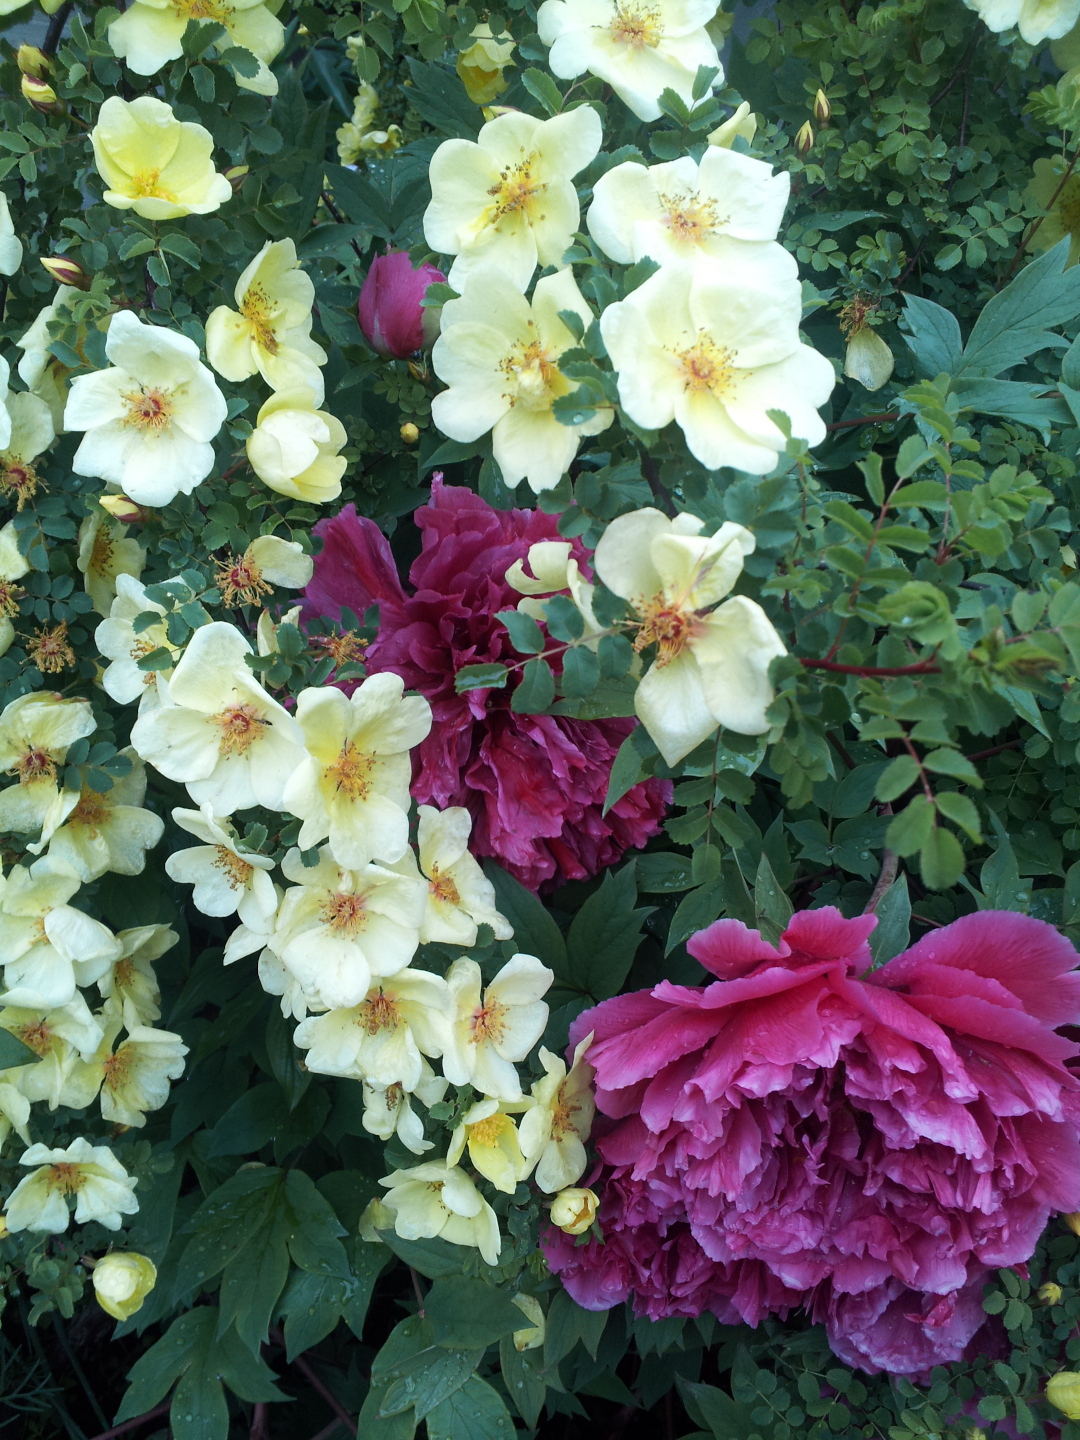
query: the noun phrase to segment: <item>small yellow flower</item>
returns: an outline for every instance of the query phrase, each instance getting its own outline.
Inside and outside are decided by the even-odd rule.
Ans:
[[[479,106],[489,105],[509,86],[504,74],[506,68],[515,64],[511,58],[515,45],[512,39],[500,40],[494,39],[489,24],[478,24],[471,33],[473,44],[459,53],[456,63],[457,73],[463,82],[470,99]]]
[[[1059,1304],[1064,1293],[1062,1287],[1052,1282],[1047,1282],[1040,1287],[1037,1294],[1039,1300],[1046,1305],[1053,1306]]]
[[[1080,1373],[1063,1371],[1051,1377],[1046,1386],[1046,1399],[1071,1420],[1080,1420]]]
[[[95,507],[80,527],[77,565],[84,578],[85,588],[100,615],[108,617],[116,594],[116,582],[118,574],[140,575],[146,563],[146,553],[136,540],[127,537],[127,527],[117,522],[102,507]]]
[[[447,1156],[447,1164],[456,1165],[467,1148],[469,1160],[478,1173],[504,1193],[513,1194],[519,1180],[523,1179],[529,1168],[520,1147],[517,1129],[511,1117],[505,1113],[496,1099],[485,1099],[472,1106],[464,1115],[451,1140]]]
[[[1074,172],[1066,177],[1068,165],[1060,156],[1038,158],[1034,163],[1033,176],[1024,193],[1024,197],[1034,208],[1045,213],[1029,241],[1030,248],[1041,251],[1047,250],[1067,236],[1071,242],[1067,264],[1072,267],[1080,258],[1080,174]]]
[[[96,1299],[107,1314],[120,1321],[126,1320],[140,1309],[146,1297],[153,1290],[157,1276],[156,1268],[149,1258],[135,1252],[109,1254],[97,1262],[93,1272],[93,1283]]]
[[[97,124],[90,134],[96,165],[106,187],[103,198],[116,208],[131,209],[147,220],[162,220],[213,212],[232,197],[233,190],[227,179],[215,170],[212,158],[213,136],[198,123],[178,121],[169,105],[146,94],[129,103],[112,94],[100,108]]]
[[[345,429],[333,415],[315,408],[313,392],[306,386],[272,395],[259,410],[256,427],[247,440],[247,455],[255,474],[272,490],[307,503],[324,504],[341,494],[341,478],[348,462],[338,454],[348,440]]]
[[[591,1189],[580,1187],[570,1187],[561,1191],[551,1203],[550,1216],[552,1223],[569,1235],[581,1235],[591,1227],[595,1220],[599,1205],[599,1198]]]
[[[125,60],[130,69],[140,75],[152,75],[183,54],[183,36],[189,20],[215,21],[226,29],[228,38],[221,41],[222,47],[239,46],[251,52],[260,62],[259,71],[251,78],[236,74],[238,86],[265,95],[277,95],[278,83],[266,65],[277,56],[284,44],[284,26],[263,0],[170,0],[132,0],[126,11],[108,26],[108,42],[114,53]]]
[[[534,1296],[523,1293],[512,1296],[512,1303],[520,1309],[530,1322],[529,1326],[513,1332],[513,1339],[516,1350],[520,1352],[527,1350],[538,1348],[544,1344],[546,1332],[546,1318],[540,1303]]]

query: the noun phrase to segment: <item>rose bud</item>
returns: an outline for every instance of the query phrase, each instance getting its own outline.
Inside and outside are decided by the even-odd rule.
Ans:
[[[246,165],[235,165],[223,172],[225,178],[229,182],[235,194],[239,192],[248,176],[250,167]]]
[[[814,117],[822,124],[828,123],[832,113],[830,101],[822,89],[818,88],[815,98],[813,108]]]
[[[584,1233],[594,1223],[599,1205],[598,1196],[590,1189],[579,1187],[568,1187],[559,1192],[551,1202],[550,1217],[553,1224],[568,1234],[577,1235]]]
[[[60,284],[86,291],[91,288],[91,278],[80,264],[66,256],[55,256],[53,257],[40,257],[41,266]]]
[[[439,308],[423,309],[421,302],[429,286],[446,280],[445,274],[428,262],[414,269],[407,252],[398,251],[374,258],[362,288],[358,308],[359,323],[365,336],[376,351],[386,357],[405,358],[423,349],[429,349],[437,337],[439,326]]]
[[[34,109],[44,114],[60,113],[64,107],[53,88],[41,78],[31,75],[24,74],[21,83],[22,94]]]
[[[1046,1399],[1071,1420],[1080,1419],[1080,1374],[1063,1370],[1051,1377],[1046,1385]]]
[[[148,1257],[134,1252],[108,1254],[96,1263],[93,1273],[93,1284],[97,1301],[109,1315],[118,1320],[126,1320],[140,1309],[146,1297],[154,1287],[157,1276],[156,1268]]]
[[[795,137],[795,146],[800,155],[807,156],[812,149],[815,141],[814,131],[808,120],[799,129]]]
[[[28,44],[21,44],[18,48],[16,55],[17,66],[22,74],[40,78],[51,70],[51,62],[42,50],[35,46]]]
[[[419,428],[412,422],[406,422],[401,425],[399,433],[402,440],[405,444],[411,445],[416,443],[419,438]]]
[[[98,496],[98,504],[116,519],[124,523],[130,524],[143,522],[147,520],[148,514],[143,508],[123,494],[106,493]]]

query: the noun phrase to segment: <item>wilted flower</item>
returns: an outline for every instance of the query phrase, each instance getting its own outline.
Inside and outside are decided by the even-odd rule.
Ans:
[[[29,392],[19,392],[8,396],[6,404],[6,415],[0,419],[0,434],[8,428],[8,438],[0,450],[0,492],[16,501],[16,510],[21,511],[36,492],[40,482],[33,461],[51,446],[55,437],[52,413],[47,402],[36,394]],[[7,372],[5,364],[2,372],[5,382]]]
[[[0,274],[7,276],[14,275],[21,266],[23,255],[23,245],[16,235],[6,194],[0,191]]]
[[[310,336],[315,291],[313,281],[299,265],[293,240],[267,241],[241,274],[234,289],[237,312],[222,304],[212,311],[206,322],[206,352],[210,365],[224,378],[238,383],[258,373],[276,391],[291,391],[305,386],[313,392],[313,403],[317,406],[323,402],[324,384],[320,367],[327,362],[327,354]]]
[[[550,1215],[552,1224],[565,1233],[576,1236],[582,1234],[594,1224],[599,1207],[599,1197],[590,1188],[570,1187],[557,1194],[551,1202]]]
[[[660,264],[705,259],[723,263],[739,262],[747,242],[774,242],[789,198],[790,178],[786,171],[773,175],[771,165],[724,147],[707,149],[698,165],[690,156],[652,166],[628,161],[611,169],[597,181],[587,219],[590,234],[604,252],[619,263],[628,265],[647,257]],[[768,257],[776,277],[796,275],[796,262],[783,247],[771,245]]]
[[[215,170],[212,159],[213,135],[201,125],[176,119],[171,106],[147,94],[128,102],[114,94],[106,98],[98,112],[97,123],[90,135],[97,168],[105,183],[104,200],[117,208],[132,209],[143,218],[156,221],[213,212],[233,196],[229,181]]]
[[[158,681],[164,682],[172,672],[171,667],[155,670],[140,670],[138,661],[160,649],[170,650],[177,659],[180,653],[171,645],[164,620],[136,631],[133,624],[140,615],[151,612],[166,616],[165,606],[149,598],[142,583],[133,576],[120,572],[115,579],[117,592],[108,616],[95,630],[95,642],[100,653],[110,661],[101,678],[102,686],[110,697],[120,703],[158,703]]]
[[[379,1181],[389,1189],[383,1203],[393,1215],[395,1232],[404,1239],[442,1238],[453,1244],[478,1248],[483,1259],[490,1265],[497,1264],[501,1246],[497,1217],[474,1184],[461,1170],[442,1161],[424,1162],[408,1170],[396,1171]]]
[[[519,292],[524,292],[537,266],[560,265],[579,223],[579,201],[571,178],[595,158],[602,142],[602,128],[598,113],[586,105],[543,121],[518,111],[502,115],[482,126],[477,142],[453,138],[440,144],[428,169],[433,197],[424,215],[424,237],[435,252],[455,256],[448,282],[460,292],[468,275],[484,264],[500,269]]]
[[[407,251],[394,251],[375,256],[367,272],[358,303],[359,324],[367,340],[379,354],[387,357],[406,358],[421,350],[430,348],[439,333],[440,312],[438,307],[422,307],[421,302],[430,285],[446,281],[446,276],[434,264],[426,263],[414,268]]]
[[[76,474],[101,478],[119,485],[130,498],[151,505],[165,505],[179,493],[188,494],[209,474],[214,464],[213,440],[227,417],[227,403],[208,369],[200,363],[198,346],[186,336],[141,322],[131,311],[121,311],[111,322],[104,349],[112,367],[76,377],[71,383],[64,415],[65,428],[86,432],[71,464]]]
[[[246,442],[247,456],[257,476],[272,490],[306,503],[324,504],[341,494],[341,478],[348,462],[337,454],[347,442],[346,430],[333,415],[315,408],[314,391],[305,387],[272,395],[260,409],[254,430]]]
[[[106,1146],[93,1146],[84,1138],[78,1138],[65,1148],[52,1149],[43,1144],[34,1144],[20,1157],[20,1165],[37,1167],[18,1184],[6,1201],[5,1210],[8,1229],[13,1232],[26,1229],[40,1233],[61,1233],[67,1230],[70,1218],[66,1197],[75,1197],[75,1218],[77,1225],[95,1221],[110,1230],[119,1230],[124,1215],[136,1213],[139,1207],[133,1192],[137,1184]]]
[[[455,68],[465,87],[470,99],[476,104],[482,106],[490,105],[509,85],[504,73],[506,68],[513,65],[512,55],[515,45],[512,39],[499,40],[493,37],[490,25],[482,23],[475,26],[470,37],[474,42],[458,53]]]
[[[676,420],[694,457],[709,470],[726,465],[755,474],[766,474],[775,466],[786,437],[767,413],[774,409],[788,414],[792,433],[814,446],[825,438],[825,426],[816,409],[827,400],[836,381],[831,361],[799,340],[801,289],[780,246],[754,246],[724,267],[662,267],[624,300],[607,306],[600,319],[602,336],[617,372],[620,402],[635,424],[658,430]]]
[[[109,617],[117,591],[116,586],[117,577],[122,574],[138,577],[146,564],[146,553],[136,540],[127,537],[127,527],[117,522],[101,506],[95,506],[81,524],[79,534],[78,568],[83,575],[85,588],[100,615]]]
[[[560,312],[573,311],[587,328],[593,318],[569,268],[538,280],[530,303],[498,269],[488,266],[471,270],[460,298],[443,306],[442,332],[432,354],[435,372],[451,387],[434,398],[431,409],[433,422],[451,439],[470,442],[491,430],[493,455],[507,486],[514,487],[524,478],[536,493],[554,488],[572,463],[582,438],[605,430],[613,421],[612,409],[593,410],[580,424],[565,425],[553,414],[553,402],[577,388],[558,368],[558,356],[579,344],[560,316]]]
[[[721,725],[742,734],[764,734],[770,727],[765,713],[774,696],[767,673],[772,660],[785,653],[785,646],[760,605],[741,595],[717,604],[734,586],[755,543],[752,533],[728,520],[709,538],[700,534],[704,522],[686,512],[671,520],[655,509],[647,508],[614,519],[601,538],[594,557],[597,573],[609,589],[628,601],[639,627],[633,644],[639,652],[655,646],[655,659],[635,691],[635,710],[667,762],[674,765]]]
[[[177,933],[162,923],[119,930],[115,937],[122,947],[120,956],[98,982],[99,992],[106,1001],[114,1001],[126,1012],[129,1007],[136,1013],[143,1024],[150,1025],[160,1017],[160,991],[153,968],[153,963],[179,942]]]
[[[373,859],[399,861],[408,846],[409,783],[411,774],[409,751],[427,736],[431,727],[431,708],[422,696],[403,696],[404,684],[395,674],[370,675],[348,698],[339,688],[306,689],[297,697],[296,716],[307,750],[285,788],[282,806],[304,822],[297,843],[306,850],[328,838],[335,858],[348,868],[358,868]]]
[[[147,1256],[134,1252],[116,1252],[107,1255],[98,1260],[92,1273],[92,1280],[95,1296],[104,1311],[118,1321],[125,1321],[139,1310],[156,1283],[157,1269]]]
[[[511,1297],[513,1302],[529,1320],[529,1325],[512,1333],[515,1349],[520,1352],[537,1348],[544,1344],[546,1332],[546,1318],[540,1303],[534,1296],[521,1292]]]
[[[453,962],[446,976],[454,1005],[451,1034],[443,1056],[443,1073],[455,1085],[471,1084],[484,1096],[508,1102],[521,1100],[520,1082],[515,1063],[524,1060],[546,1027],[549,1009],[542,999],[555,977],[534,955],[516,954],[501,968],[487,987],[483,987],[480,965],[465,956]]]
[[[670,88],[689,106],[694,105],[693,86],[700,66],[719,71],[713,83],[722,83],[723,75],[717,51],[705,28],[717,10],[717,0],[545,0],[537,12],[537,28],[542,42],[551,47],[547,64],[559,78],[574,78],[588,71],[608,83],[624,103],[642,120],[657,120],[661,114],[659,99],[664,90]]]
[[[569,1246],[554,1229],[544,1239],[548,1260],[578,1304],[601,1310],[634,1294],[637,1311],[654,1319],[713,1311],[722,1324],[748,1324],[804,1306],[842,1363],[889,1374],[913,1374],[958,1360],[985,1318],[982,1289],[994,1271],[1028,1261],[1052,1211],[1074,1207],[1080,1197],[1080,1083],[1067,1067],[1079,1048],[1053,1030],[1080,1017],[1080,977],[1072,944],[1048,924],[1016,913],[981,911],[934,931],[900,956],[874,971],[867,942],[875,917],[848,919],[825,907],[796,913],[775,948],[736,920],[722,920],[687,942],[690,952],[718,979],[702,989],[669,983],[607,1001],[573,1022],[570,1042],[592,1030],[597,1106],[612,1122],[600,1138],[603,1245]]]

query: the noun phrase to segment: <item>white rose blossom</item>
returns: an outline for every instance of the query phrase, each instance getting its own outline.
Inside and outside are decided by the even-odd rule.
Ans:
[[[446,978],[454,1003],[450,1039],[443,1056],[443,1071],[454,1085],[471,1084],[485,1096],[508,1102],[520,1101],[522,1094],[515,1063],[524,1060],[546,1027],[549,1009],[542,999],[554,979],[554,973],[533,956],[517,953],[504,965],[485,989],[479,964],[463,956],[452,964]]]
[[[542,42],[551,47],[547,61],[554,75],[569,80],[588,71],[607,82],[633,113],[644,121],[660,118],[659,98],[666,88],[674,90],[688,107],[694,105],[693,86],[700,66],[718,70],[714,85],[724,78],[717,51],[705,28],[718,9],[717,0],[545,0],[537,12],[537,29]]]
[[[835,377],[831,361],[799,340],[800,286],[786,265],[774,265],[773,247],[753,246],[736,267],[663,267],[624,300],[610,305],[601,315],[601,333],[618,376],[619,399],[631,420],[644,428],[659,429],[677,421],[692,455],[708,470],[728,466],[761,476],[772,470],[787,441],[768,411],[786,412],[794,435],[814,446],[825,438],[826,428],[817,411],[834,389]]]
[[[47,849],[48,856],[71,866],[85,883],[109,872],[125,875],[141,874],[145,867],[146,853],[160,842],[164,827],[161,817],[142,807],[147,785],[145,766],[130,746],[119,752],[132,762],[128,774],[114,776],[111,789],[97,792],[84,778],[81,790],[61,789],[43,819],[40,840],[26,847],[36,855]]]
[[[508,921],[497,911],[495,889],[467,848],[473,820],[465,807],[451,807],[441,812],[433,807],[421,804],[418,808],[417,846],[420,871],[427,882],[427,905],[420,933],[420,943],[437,942],[468,948],[476,943],[479,924],[488,924],[499,940],[512,939],[513,930]],[[410,875],[417,875],[417,859],[408,851],[395,867]]]
[[[20,1165],[36,1168],[19,1183],[6,1201],[5,1214],[9,1231],[28,1230],[39,1233],[63,1233],[71,1220],[66,1198],[75,1197],[75,1220],[78,1225],[95,1221],[110,1230],[120,1230],[123,1216],[136,1213],[139,1207],[133,1191],[138,1181],[129,1175],[107,1146],[93,1146],[87,1139],[79,1137],[65,1148],[50,1148],[43,1144],[32,1145],[20,1158]]]
[[[143,1025],[149,1025],[160,1018],[160,991],[152,965],[179,941],[177,933],[164,924],[152,924],[118,931],[115,938],[121,945],[121,954],[98,983],[99,992],[106,1001],[113,1000],[123,1007],[132,1007]]]
[[[98,625],[95,634],[95,642],[101,654],[110,661],[101,678],[102,686],[111,698],[122,704],[138,701],[141,708],[151,708],[159,702],[159,684],[168,679],[172,672],[171,666],[156,670],[140,670],[138,662],[158,649],[167,649],[178,658],[180,653],[170,642],[164,621],[166,607],[146,596],[146,587],[133,575],[121,573],[116,576],[116,595],[107,618]],[[162,615],[162,624],[154,623],[136,632],[133,622],[147,611]]]
[[[207,801],[197,810],[175,808],[171,817],[179,827],[204,843],[174,852],[165,861],[166,873],[176,882],[193,885],[192,902],[202,914],[219,917],[236,914],[242,923],[256,929],[266,925],[277,909],[277,895],[269,873],[274,867],[274,860],[243,848],[227,818],[215,818],[212,802]]]
[[[236,628],[224,622],[213,622],[196,630],[165,688],[165,703],[142,713],[132,730],[131,741],[137,752],[170,779],[185,783],[197,806],[209,800],[217,813],[226,814],[260,805],[280,810],[286,783],[304,757],[302,733],[293,717],[261,687],[244,661],[252,647]]]
[[[602,535],[593,558],[597,574],[609,589],[629,602],[638,629],[634,644],[638,652],[656,646],[655,659],[635,691],[635,711],[669,765],[675,764],[722,725],[741,734],[763,734],[770,728],[765,713],[774,696],[767,674],[771,660],[785,653],[785,646],[760,605],[741,595],[716,605],[732,589],[755,542],[751,532],[729,520],[710,537],[700,535],[704,522],[686,513],[672,520],[650,507],[615,519]]]
[[[209,474],[214,464],[213,440],[227,417],[227,404],[210,371],[200,362],[198,346],[186,336],[144,323],[129,311],[120,311],[110,325],[104,350],[113,367],[73,379],[63,419],[66,429],[85,432],[71,465],[76,474],[112,481],[137,503],[159,506],[167,504],[178,494],[188,494]]]
[[[421,1155],[434,1148],[432,1142],[425,1139],[423,1121],[411,1108],[410,1093],[399,1084],[384,1087],[364,1080],[363,1085],[364,1111],[362,1123],[365,1130],[385,1141],[395,1136],[414,1154]],[[436,1075],[426,1063],[422,1061],[422,1075],[413,1093],[427,1108],[441,1101],[448,1086],[446,1079]]]
[[[482,126],[476,142],[455,138],[443,142],[432,157],[429,173],[432,197],[424,216],[425,239],[435,252],[455,256],[447,280],[457,291],[477,266],[490,265],[502,271],[520,293],[526,289],[538,264],[560,266],[580,224],[579,201],[571,178],[596,158],[603,139],[599,114],[586,104],[544,120],[516,111],[499,116]]]
[[[393,1172],[378,1183],[389,1188],[382,1202],[393,1215],[395,1232],[403,1239],[442,1238],[453,1244],[477,1248],[487,1264],[496,1265],[501,1247],[497,1217],[469,1177],[457,1167],[441,1161],[429,1161],[407,1170]]]
[[[76,988],[99,980],[119,956],[122,948],[109,928],[67,903],[81,887],[81,877],[69,866],[45,856],[29,866],[15,865],[4,879],[0,893],[0,955],[3,959],[5,992],[0,999],[5,1004],[50,1010],[68,1005],[75,998]]]
[[[97,726],[88,701],[64,698],[55,692],[30,692],[9,703],[0,715],[0,770],[18,778],[0,793],[0,830],[27,833],[38,831],[58,795],[57,770],[64,762],[71,745],[93,733]]]
[[[467,443],[491,430],[493,456],[510,488],[525,479],[536,493],[555,487],[574,459],[582,437],[598,434],[612,423],[613,411],[600,409],[580,424],[564,425],[552,412],[553,401],[578,388],[558,368],[559,355],[580,343],[558,316],[561,311],[573,311],[587,328],[593,318],[569,268],[538,280],[530,303],[500,271],[489,265],[472,270],[459,297],[443,306],[441,332],[431,358],[437,375],[450,387],[432,400],[432,420],[447,437]]]

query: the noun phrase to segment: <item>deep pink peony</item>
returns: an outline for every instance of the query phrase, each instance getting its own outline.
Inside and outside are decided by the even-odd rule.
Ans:
[[[606,1001],[574,1021],[570,1045],[595,1030],[589,1061],[596,1069],[600,1179],[603,1244],[580,1245],[552,1228],[542,1241],[550,1265],[580,1305],[599,1310],[634,1296],[637,1311],[654,1318],[714,1311],[724,1323],[749,1323],[802,1306],[824,1325],[838,1357],[865,1370],[912,1374],[958,1359],[982,1322],[981,1291],[988,1270],[1028,1261],[1051,1212],[1080,1209],[1080,1085],[1064,1064],[1080,1050],[1053,1029],[1080,1019],[1080,979],[1074,947],[1050,925],[1015,913],[982,911],[935,931],[875,973],[867,974],[873,916],[846,920],[832,907],[797,913],[775,949],[735,920],[722,920],[692,938],[687,947],[719,981],[699,989],[670,984]]]
[[[671,796],[670,781],[650,780],[634,787],[604,816],[602,810],[614,755],[636,722],[624,718],[585,722],[562,717],[514,714],[509,707],[514,686],[455,695],[454,673],[467,664],[518,659],[497,611],[514,607],[521,597],[504,581],[505,571],[537,541],[558,538],[555,517],[533,510],[497,511],[466,488],[445,487],[436,476],[430,503],[415,512],[424,547],[410,570],[411,596],[401,586],[388,543],[373,521],[357,516],[352,506],[314,528],[325,544],[306,592],[306,615],[338,616],[343,605],[361,615],[375,601],[380,607],[379,635],[367,651],[368,672],[392,671],[431,702],[434,720],[431,733],[419,748],[411,793],[420,803],[467,806],[474,818],[472,853],[491,856],[532,889],[591,876],[655,834]],[[575,557],[585,566],[588,552],[575,542]]]
[[[393,251],[373,259],[361,290],[358,305],[358,319],[364,335],[379,354],[387,357],[406,358],[420,350],[430,348],[438,334],[440,310],[422,307],[421,303],[429,286],[446,280],[446,275],[430,262],[414,268],[407,252]]]

